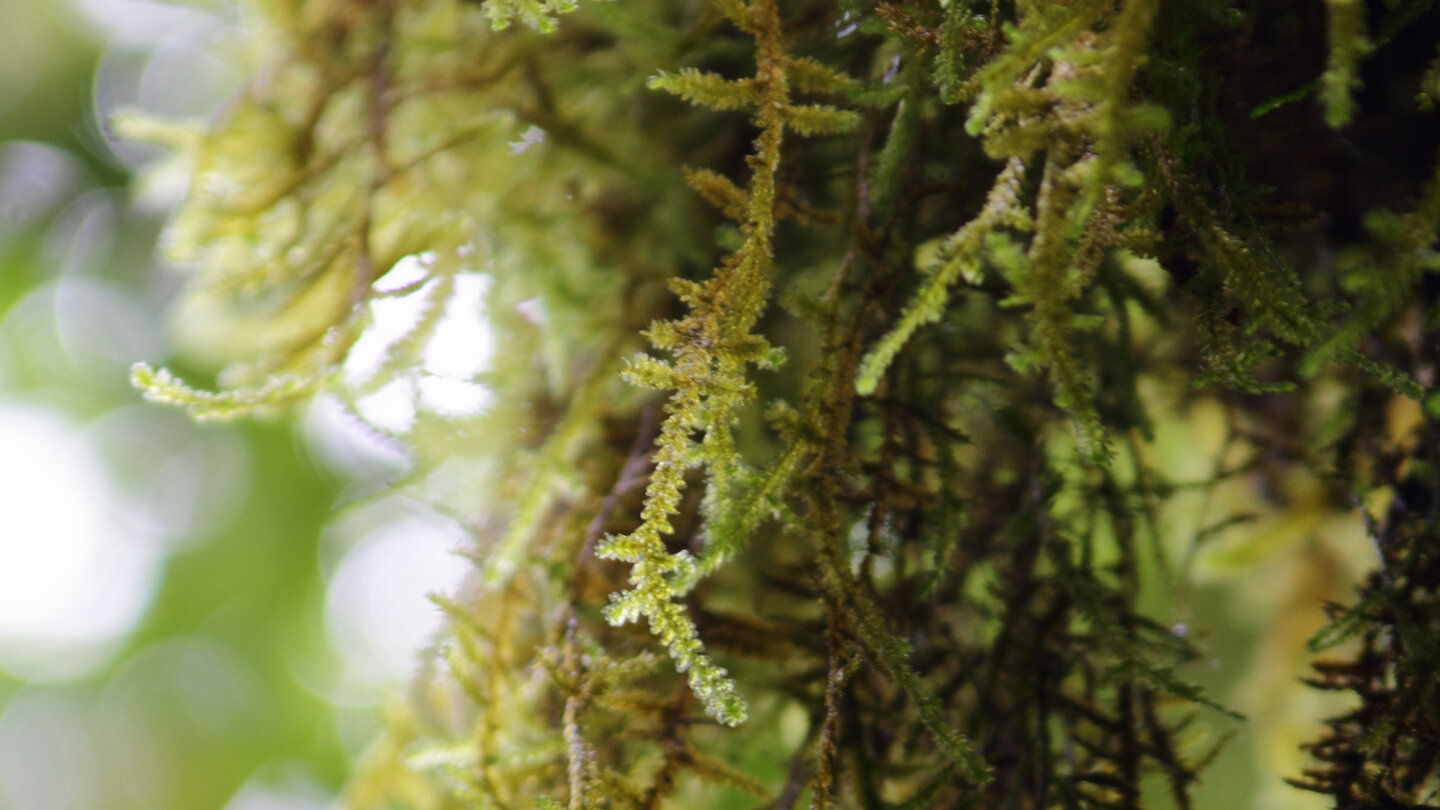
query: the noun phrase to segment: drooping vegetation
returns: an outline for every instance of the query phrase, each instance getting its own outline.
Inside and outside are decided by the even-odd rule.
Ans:
[[[403,440],[416,461],[402,487],[472,528],[476,573],[462,591],[440,599],[449,628],[347,792],[350,807],[728,807],[826,807],[1186,807],[1216,744],[1194,729],[1235,715],[1185,677],[1202,644],[1147,610],[1147,595],[1184,581],[1197,551],[1247,518],[1217,505],[1194,530],[1176,529],[1164,506],[1183,492],[1274,486],[1300,473],[1318,482],[1315,508],[1360,517],[1379,551],[1376,574],[1313,644],[1351,657],[1318,664],[1317,687],[1358,693],[1361,707],[1333,720],[1300,784],[1348,807],[1433,806],[1440,787],[1437,664],[1435,310],[1440,194],[1434,112],[1440,17],[1426,2],[1257,3],[1141,0],[882,2],[421,0],[252,0],[239,9],[255,77],[213,122],[194,126],[128,117],[117,129],[176,147],[192,179],[165,246],[197,273],[187,310],[231,360],[211,393],[143,365],[133,375],[148,397],[207,419],[277,409],[325,390],[352,406],[394,384],[420,398],[426,351],[460,274],[484,274],[496,353],[481,378],[494,404],[464,417],[421,408]],[[1179,477],[1157,452],[1157,426],[1200,408],[1218,408],[1224,426],[1199,479]],[[345,374],[345,361],[384,298],[419,296],[422,315],[367,378]],[[386,277],[409,256],[422,274],[397,285]]]

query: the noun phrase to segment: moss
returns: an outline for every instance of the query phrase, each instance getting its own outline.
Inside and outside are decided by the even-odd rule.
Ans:
[[[778,806],[1140,807],[1147,774],[1161,774],[1174,805],[1185,807],[1212,753],[1188,729],[1234,714],[1183,677],[1201,645],[1166,628],[1144,599],[1207,540],[1198,530],[1179,554],[1162,542],[1159,512],[1186,489],[1304,469],[1356,504],[1389,496],[1391,512],[1370,524],[1385,565],[1321,641],[1363,639],[1355,664],[1324,664],[1319,686],[1360,692],[1361,713],[1334,721],[1303,784],[1351,807],[1424,805],[1437,787],[1432,678],[1437,623],[1433,569],[1434,414],[1398,435],[1384,418],[1396,395],[1433,401],[1440,190],[1433,119],[1410,105],[1433,97],[1434,66],[1387,56],[1386,47],[1440,31],[1427,5],[1126,0],[841,4],[780,1],[555,3],[443,0],[254,2],[243,5],[256,77],[204,131],[131,117],[125,130],[181,148],[193,167],[191,192],[166,237],[171,253],[197,268],[193,296],[215,312],[210,341],[235,347],[223,392],[200,392],[145,366],[134,377],[150,398],[208,418],[283,407],[325,389],[352,402],[396,380],[415,385],[456,277],[483,272],[498,353],[481,377],[496,404],[475,416],[422,413],[406,438],[418,462],[406,485],[473,521],[479,577],[443,602],[450,628],[348,794],[351,807],[729,807],[747,792]],[[1199,482],[1168,478],[1151,442],[1157,419],[1223,400],[1228,447],[1244,438],[1257,460]],[[421,317],[366,380],[346,378],[345,363],[382,297],[426,297]],[[1352,418],[1313,424],[1289,406],[1313,391],[1340,391]],[[1397,151],[1346,163],[1339,128]],[[403,257],[425,254],[419,278],[396,288],[384,279]],[[1256,128],[1289,127],[1284,155]],[[1235,68],[1241,57],[1274,62],[1274,74]],[[1371,86],[1410,87],[1379,99]]]

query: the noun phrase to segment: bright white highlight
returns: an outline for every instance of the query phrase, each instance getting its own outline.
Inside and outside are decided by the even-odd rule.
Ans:
[[[157,45],[173,39],[188,38],[212,24],[212,16],[200,10],[161,0],[76,0],[72,3],[94,25],[98,33],[126,46],[140,48]]]
[[[544,142],[546,134],[544,130],[535,125],[531,126],[521,133],[520,139],[508,144],[513,154],[518,155],[523,154],[533,147]]]
[[[343,476],[377,484],[382,483],[404,468],[407,460],[404,448],[399,443],[378,436],[369,430],[332,394],[322,394],[313,401],[306,412],[303,425],[305,438],[312,454],[333,471]]]
[[[441,624],[441,611],[428,599],[430,593],[452,594],[473,566],[457,553],[470,539],[464,530],[452,521],[433,514],[409,512],[374,526],[375,515],[358,515],[348,523],[359,526],[371,525],[342,557],[330,578],[326,609],[328,630],[333,643],[345,662],[346,676],[350,682],[341,684],[336,698],[343,702],[373,700],[378,690],[403,680],[414,668],[416,654]]]
[[[430,374],[462,380],[469,379],[489,367],[492,351],[492,334],[485,316],[484,295],[489,285],[488,277],[475,274],[463,274],[456,277],[454,293],[444,317],[438,325],[434,341],[427,348],[424,367]]]
[[[0,666],[29,679],[61,679],[80,676],[101,664],[141,618],[158,577],[164,549],[149,538],[127,533],[116,517],[120,504],[93,449],[77,435],[81,428],[50,409],[24,402],[0,401],[0,509]]]
[[[363,493],[405,466],[404,435],[422,410],[456,418],[478,413],[488,405],[491,393],[475,380],[491,363],[492,338],[483,303],[490,279],[476,272],[457,272],[443,312],[418,359],[420,368],[401,372],[383,384],[385,368],[398,344],[417,325],[440,277],[431,277],[442,257],[429,253],[403,258],[374,285],[381,296],[369,302],[371,323],[347,357],[343,373],[351,391],[371,390],[353,402],[359,421],[335,398],[321,397],[309,411],[307,430],[312,448],[333,467],[355,477],[356,491]],[[441,624],[441,614],[428,595],[453,593],[473,564],[456,554],[470,539],[465,530],[451,520],[388,500],[363,506],[335,520],[332,537],[345,551],[330,573],[326,607],[328,635],[344,663],[344,672],[329,696],[341,704],[365,705],[374,703],[381,690],[404,679],[414,668],[417,653]]]
[[[490,279],[475,272],[461,272],[454,277],[454,290],[445,303],[445,309],[422,353],[420,368],[413,374],[400,376],[356,400],[355,408],[365,420],[382,430],[398,434],[406,432],[421,409],[450,416],[461,416],[480,412],[490,402],[490,392],[473,380],[490,365],[493,338],[484,311],[484,295]],[[429,253],[404,258],[376,283],[377,293],[407,293],[370,301],[371,324],[349,352],[344,369],[347,382],[358,390],[380,375],[400,340],[418,324],[437,279],[426,279],[438,257]]]

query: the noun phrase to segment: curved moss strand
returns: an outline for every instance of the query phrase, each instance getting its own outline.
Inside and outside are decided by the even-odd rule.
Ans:
[[[862,361],[856,380],[856,391],[862,395],[872,394],[893,359],[921,326],[936,322],[943,316],[950,296],[949,289],[961,277],[974,284],[980,281],[981,257],[986,236],[1000,227],[1028,228],[1031,220],[1021,207],[1019,196],[1026,165],[1020,158],[1011,158],[997,177],[979,214],[945,241],[940,252],[943,261],[928,271],[929,277],[903,310],[895,326],[871,348]]]
[[[197,421],[225,421],[254,415],[258,412],[284,407],[311,396],[337,372],[333,369],[309,377],[281,374],[272,376],[259,386],[215,391],[208,391],[192,387],[165,368],[157,369],[146,363],[135,363],[130,370],[130,379],[133,386],[141,391],[147,402],[180,408]]]
[[[330,326],[319,339],[312,342],[296,355],[285,359],[277,369],[273,363],[267,363],[259,384],[222,386],[217,392],[193,388],[166,368],[156,368],[145,362],[134,363],[130,370],[130,383],[151,403],[180,408],[197,421],[224,421],[280,411],[308,398],[334,384],[340,377],[342,360],[358,336],[357,319],[351,318],[345,322]],[[233,377],[236,366],[226,369]]]

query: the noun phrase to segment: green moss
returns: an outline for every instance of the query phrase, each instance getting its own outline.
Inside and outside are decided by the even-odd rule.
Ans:
[[[191,299],[211,313],[204,339],[229,349],[225,391],[198,392],[145,365],[134,376],[149,398],[210,418],[281,408],[324,389],[352,403],[394,381],[417,386],[456,278],[484,272],[496,358],[479,378],[496,404],[474,416],[421,413],[407,437],[418,463],[406,486],[469,520],[480,577],[443,601],[449,631],[353,783],[349,807],[727,807],[749,793],[781,806],[1139,807],[1147,774],[1161,774],[1183,808],[1212,753],[1191,742],[1195,714],[1228,724],[1226,710],[1183,675],[1203,647],[1170,631],[1142,600],[1199,553],[1208,533],[1162,543],[1161,511],[1243,475],[1257,492],[1300,470],[1351,496],[1337,511],[1390,498],[1389,514],[1369,517],[1387,565],[1316,646],[1361,638],[1373,654],[1354,665],[1395,674],[1390,704],[1364,693],[1375,722],[1331,724],[1335,741],[1368,763],[1357,772],[1322,763],[1301,781],[1349,807],[1420,805],[1436,780],[1428,688],[1416,680],[1438,649],[1431,535],[1437,431],[1397,421],[1399,395],[1432,401],[1440,192],[1429,139],[1422,171],[1410,166],[1418,111],[1356,108],[1359,62],[1371,51],[1361,2],[1250,11],[1200,0],[799,4],[777,0],[587,4],[444,0],[246,4],[261,71],[204,131],[128,118],[123,130],[180,148],[193,164],[191,195],[172,220],[167,247],[197,271]],[[1226,445],[1253,448],[1251,462],[1214,461],[1207,480],[1170,479],[1151,439],[1156,425],[1224,402]],[[366,380],[341,373],[382,296],[424,296],[420,317]],[[1328,126],[1389,136],[1401,151],[1353,170],[1331,150],[1351,144],[1303,117],[1314,85]],[[1355,418],[1312,424],[1289,397],[1344,391]],[[1300,128],[1293,162],[1266,151],[1262,127],[1283,119]],[[1248,48],[1286,68],[1273,78],[1238,73],[1228,61]],[[383,278],[404,257],[426,253],[419,279],[390,293]],[[1261,182],[1307,207],[1298,232],[1276,215]],[[1435,71],[1380,77],[1428,94]],[[1339,669],[1324,671],[1323,688],[1364,690]],[[1236,506],[1204,524],[1232,528],[1249,521]],[[1359,212],[1339,190],[1357,184],[1373,199]],[[1435,17],[1423,8],[1403,18],[1423,35]],[[1292,66],[1324,64],[1322,75],[1290,76]]]

